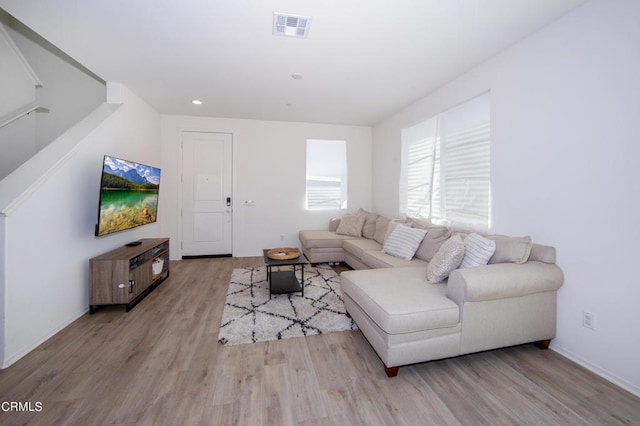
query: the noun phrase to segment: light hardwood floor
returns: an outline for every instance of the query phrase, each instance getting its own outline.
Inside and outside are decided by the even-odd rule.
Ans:
[[[93,316],[86,314],[9,368],[0,372],[0,401],[42,403],[41,412],[0,412],[0,424],[73,425],[111,424],[226,425],[394,425],[480,425],[523,424],[567,425],[576,424],[640,424],[640,399],[550,351],[526,345],[401,368],[397,378],[388,379],[380,360],[359,331],[338,333],[248,345],[225,347],[216,342],[229,277],[233,268],[262,265],[262,257],[173,261],[170,278],[127,314],[122,308],[99,309]]]

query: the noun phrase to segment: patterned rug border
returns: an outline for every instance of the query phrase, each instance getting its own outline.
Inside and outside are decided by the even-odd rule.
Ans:
[[[266,266],[237,268],[232,271],[225,302],[218,338],[218,343],[226,345],[236,345],[254,343],[358,329],[352,319],[346,316],[340,284],[340,276],[327,265],[318,265],[314,267],[305,267],[304,273],[305,281],[303,298],[300,292],[274,295],[269,300],[269,289],[266,277]],[[300,280],[300,269],[295,273]]]

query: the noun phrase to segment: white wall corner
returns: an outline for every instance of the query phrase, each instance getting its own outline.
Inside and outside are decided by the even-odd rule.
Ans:
[[[12,37],[10,36],[2,22],[0,22],[0,39],[3,39],[10,50],[18,61],[23,67],[25,72],[31,79],[35,87],[42,87],[42,83],[40,79],[36,73],[15,43]]]
[[[6,358],[5,331],[6,303],[5,289],[6,275],[5,258],[6,260],[6,224],[7,218],[0,214],[0,369],[3,369],[7,367],[5,362]]]
[[[122,100],[123,96],[122,83],[108,82],[106,84],[106,102],[109,104],[122,104],[123,102]]]

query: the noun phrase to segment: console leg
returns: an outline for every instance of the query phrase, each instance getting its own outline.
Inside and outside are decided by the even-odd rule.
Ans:
[[[388,367],[385,365],[384,367],[386,375],[390,378],[392,377],[396,377],[398,373],[399,369],[399,367],[398,366],[392,367]]]
[[[551,341],[551,339],[545,339],[547,340],[542,340],[535,343],[536,346],[540,349],[544,350],[548,349]]]

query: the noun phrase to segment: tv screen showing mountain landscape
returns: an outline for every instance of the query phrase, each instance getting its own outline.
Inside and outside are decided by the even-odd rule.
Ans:
[[[154,167],[105,155],[102,173],[98,225],[95,236],[101,236],[155,222],[157,218],[158,200],[160,177],[160,169]]]

